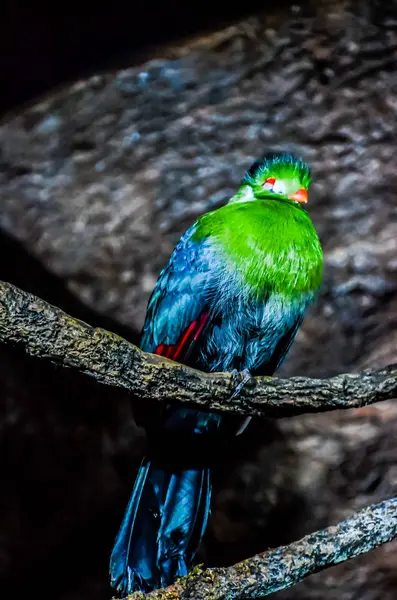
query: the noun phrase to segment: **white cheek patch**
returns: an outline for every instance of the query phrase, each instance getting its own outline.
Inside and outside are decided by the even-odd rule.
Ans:
[[[276,180],[274,185],[273,188],[273,192],[280,195],[285,195],[286,193],[286,187],[284,183],[284,182]]]

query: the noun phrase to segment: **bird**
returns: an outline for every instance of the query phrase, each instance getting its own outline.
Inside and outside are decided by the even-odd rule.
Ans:
[[[232,372],[235,396],[252,376],[272,375],[285,359],[307,310],[318,294],[322,282],[323,254],[321,243],[306,208],[311,177],[310,169],[303,159],[286,152],[268,152],[252,164],[243,177],[236,192],[227,203],[203,215],[182,235],[165,267],[161,272],[148,303],[140,345],[141,349],[206,372]],[[205,532],[210,512],[211,488],[211,456],[217,453],[216,444],[226,430],[230,433],[230,417],[185,407],[168,405],[162,414],[156,436],[157,449],[150,450],[140,466],[129,502],[111,554],[110,565],[110,584],[121,593],[146,592],[167,586],[188,573]],[[237,426],[233,420],[232,433],[241,433],[249,422],[240,418]]]

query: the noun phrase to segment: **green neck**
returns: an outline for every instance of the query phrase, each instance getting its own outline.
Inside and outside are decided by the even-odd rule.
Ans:
[[[200,219],[196,235],[199,238],[210,237],[214,240],[220,256],[226,261],[227,268],[238,272],[242,285],[249,286],[253,292],[262,294],[266,290],[271,290],[289,297],[299,294],[315,292],[321,283],[323,260],[321,245],[308,213],[293,202],[286,200],[272,199],[249,201],[243,201],[241,188],[228,204],[213,212],[205,215]]]

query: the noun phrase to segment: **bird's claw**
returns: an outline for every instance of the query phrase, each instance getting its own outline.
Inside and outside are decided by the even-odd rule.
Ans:
[[[235,385],[235,388],[230,400],[235,399],[239,394],[241,390],[250,379],[251,375],[249,369],[245,369],[240,372],[236,369],[233,369],[232,373],[231,373],[233,381]]]
[[[245,369],[240,372],[235,369],[231,372],[232,378],[235,385],[235,389],[230,399],[231,401],[238,396],[241,390],[244,386],[251,378],[251,374],[249,370]],[[244,432],[251,420],[250,416],[243,420],[235,434],[237,436]]]

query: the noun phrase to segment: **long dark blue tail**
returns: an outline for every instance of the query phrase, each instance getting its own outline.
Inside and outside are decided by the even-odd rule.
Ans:
[[[192,442],[199,437],[203,441],[207,436],[199,434],[208,433],[219,425],[219,416],[200,413],[190,410],[178,410],[167,424],[167,428],[175,431],[174,426],[180,425],[185,435],[184,442],[179,446],[178,457],[170,458],[167,446],[164,447],[164,456],[158,455],[143,463],[139,470],[128,506],[111,555],[110,567],[111,585],[124,594],[140,591],[145,592],[169,585],[178,577],[186,575],[206,528],[210,507],[211,488],[210,471],[207,460],[197,460],[197,455],[203,447],[202,443],[192,453]],[[192,460],[193,453],[196,458]]]

